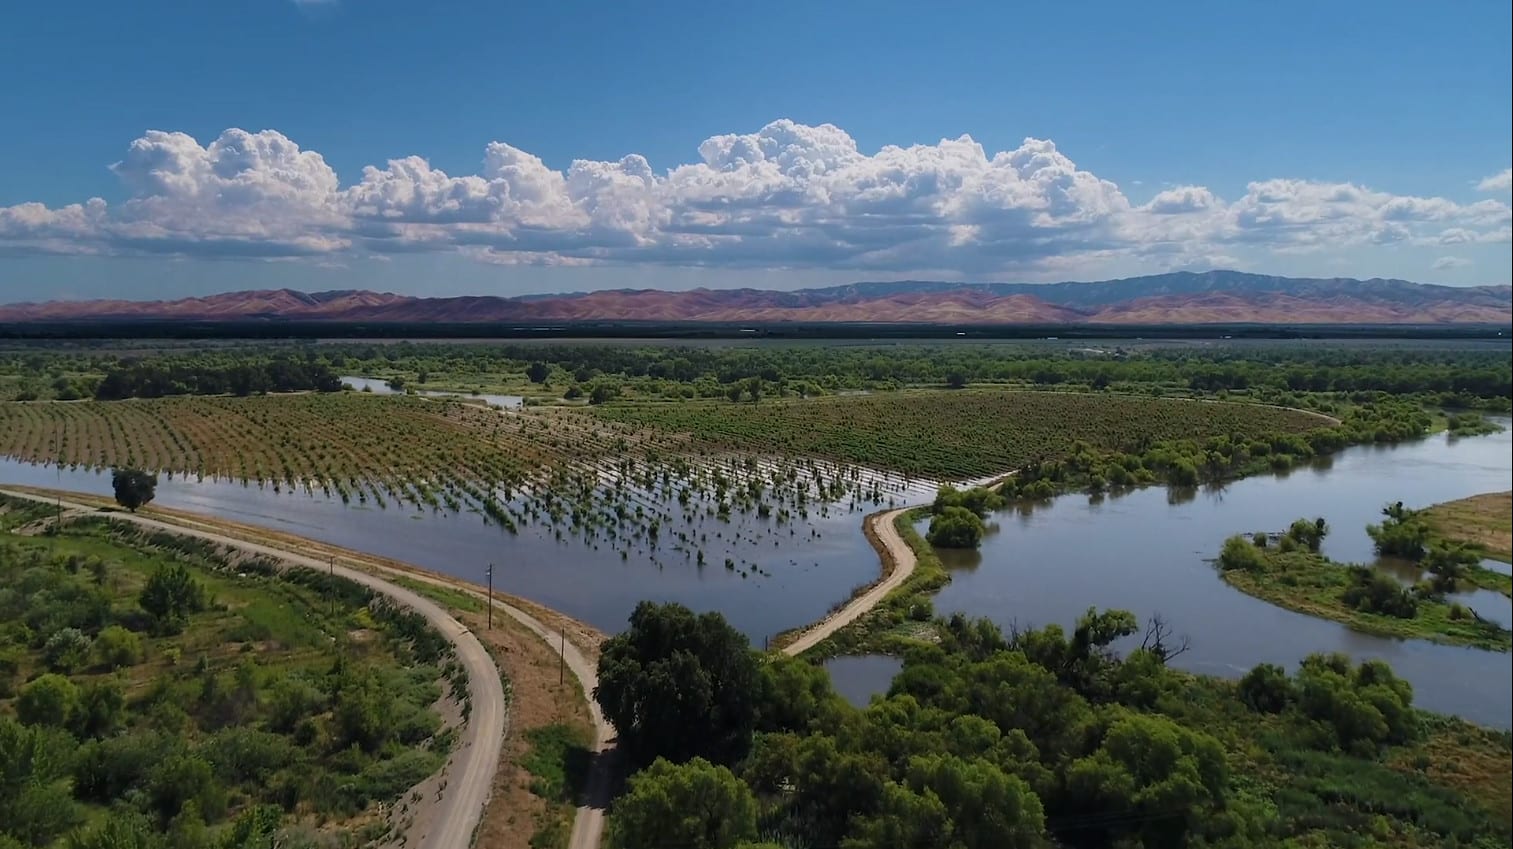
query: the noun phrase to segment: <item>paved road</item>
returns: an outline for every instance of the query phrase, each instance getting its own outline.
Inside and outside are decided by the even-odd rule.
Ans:
[[[913,507],[904,507],[872,515],[866,520],[873,532],[881,542],[893,563],[893,570],[881,581],[802,633],[782,649],[785,654],[795,656],[811,648],[872,609],[889,593],[901,585],[915,571],[916,555],[899,534],[895,525],[896,519]]]
[[[462,849],[469,846],[490,794],[501,751],[505,726],[505,701],[499,673],[492,659],[475,636],[440,606],[412,591],[390,583],[377,576],[286,550],[133,514],[113,513],[111,519],[206,540],[256,555],[274,558],[294,565],[331,572],[382,593],[405,607],[415,610],[452,643],[457,657],[467,671],[471,712],[449,767],[447,784],[432,814],[415,820],[432,824],[429,833],[409,835],[408,845],[424,849]],[[0,490],[0,494],[54,504],[58,501],[21,492]],[[65,509],[93,510],[64,500]]]

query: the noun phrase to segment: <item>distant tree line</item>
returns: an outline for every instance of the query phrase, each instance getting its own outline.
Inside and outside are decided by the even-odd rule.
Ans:
[[[907,344],[864,346],[791,345],[762,347],[593,345],[449,345],[404,343],[396,345],[323,345],[324,351],[368,363],[400,366],[425,360],[428,370],[483,373],[502,370],[533,371],[531,379],[540,383],[554,368],[584,383],[602,374],[690,383],[707,377],[726,385],[754,378],[767,383],[798,379],[821,381],[831,377],[844,385],[885,381],[961,385],[975,381],[1025,381],[1043,384],[1084,383],[1099,387],[1119,381],[1182,384],[1203,391],[1267,388],[1320,392],[1445,392],[1487,397],[1513,395],[1513,368],[1499,352],[1469,350],[1276,346],[1195,350],[1188,348],[1071,348],[1030,343],[969,345]]]
[[[129,398],[151,398],[180,395],[232,395],[243,396],[273,392],[315,391],[334,392],[342,390],[341,380],[326,363],[287,357],[267,359],[247,359],[224,362],[207,362],[160,359],[122,362],[107,371],[95,390],[96,400],[119,400]]]
[[[1513,368],[1504,351],[1464,348],[1373,345],[1218,344],[1211,347],[1049,343],[1027,341],[1011,343],[949,344],[936,343],[736,345],[341,343],[169,349],[166,353],[131,358],[108,348],[65,352],[27,351],[0,355],[0,378],[14,377],[12,395],[33,398],[86,396],[99,375],[106,375],[105,397],[251,392],[318,388],[309,368],[339,373],[416,377],[422,383],[519,376],[541,386],[578,387],[584,398],[598,385],[622,385],[638,396],[755,398],[922,385],[958,388],[983,383],[1010,383],[1098,390],[1236,393],[1281,401],[1308,393],[1360,393],[1423,394],[1439,406],[1506,410],[1513,395]]]

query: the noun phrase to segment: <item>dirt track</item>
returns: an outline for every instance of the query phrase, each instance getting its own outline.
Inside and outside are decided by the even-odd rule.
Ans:
[[[913,508],[905,507],[871,515],[866,521],[869,528],[886,552],[885,577],[866,591],[803,632],[795,639],[781,649],[786,655],[795,656],[808,650],[875,607],[882,599],[908,579],[915,569],[916,558],[912,550],[898,533],[895,523],[898,517]]]

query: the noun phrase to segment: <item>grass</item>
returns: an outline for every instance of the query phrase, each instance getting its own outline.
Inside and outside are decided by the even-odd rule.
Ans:
[[[394,584],[407,588],[452,610],[476,613],[485,612],[485,602],[471,594],[462,590],[404,576],[389,576],[385,579]]]
[[[1459,719],[1425,714],[1423,723],[1425,735],[1422,740],[1392,752],[1384,760],[1388,766],[1401,772],[1421,774],[1436,783],[1450,787],[1474,800],[1505,824],[1513,825],[1513,782],[1509,782],[1510,762],[1513,758],[1513,734],[1474,726]]]
[[[1504,562],[1513,561],[1513,492],[1504,491],[1499,493],[1485,493],[1428,507],[1420,513],[1436,536],[1453,541],[1469,543],[1480,547],[1487,557]]]
[[[906,391],[874,395],[775,400],[756,403],[720,401],[603,405],[592,409],[599,418],[683,434],[711,446],[825,458],[907,473],[959,479],[1001,473],[1029,462],[1070,454],[1079,440],[1097,450],[1130,450],[1162,440],[1241,434],[1303,433],[1329,424],[1320,416],[1265,406],[1086,393],[980,390]]]
[[[575,808],[584,789],[591,757],[590,740],[584,730],[562,723],[555,723],[525,731],[525,737],[530,747],[518,761],[531,775],[530,791],[549,803],[545,815],[540,819],[530,842],[533,849],[554,849],[565,845],[571,830]]]
[[[1416,614],[1410,619],[1352,608],[1343,597],[1354,582],[1349,566],[1305,550],[1285,552],[1269,547],[1257,550],[1257,568],[1224,568],[1222,575],[1225,581],[1241,591],[1272,604],[1312,616],[1333,620],[1363,632],[1499,651],[1509,651],[1513,634],[1494,623],[1456,614],[1457,605],[1436,598],[1418,598]]]

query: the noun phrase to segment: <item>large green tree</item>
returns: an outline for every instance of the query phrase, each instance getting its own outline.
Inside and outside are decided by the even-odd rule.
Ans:
[[[156,475],[136,469],[114,469],[112,475],[112,482],[115,500],[122,506],[133,512],[153,500],[157,483]]]
[[[650,849],[664,847],[683,849],[730,849],[756,837],[757,805],[750,789],[725,767],[697,758],[680,765],[658,758],[650,767],[630,777],[628,792],[615,803],[610,840],[614,849]]]
[[[730,627],[717,612],[697,615],[682,605],[641,602],[631,615],[629,630],[606,641],[598,665],[598,684],[593,695],[618,731],[622,747],[632,759],[644,763],[661,756],[678,763],[699,756],[721,763],[733,762],[748,749],[756,718],[757,666],[745,637]]]
[[[1207,814],[1221,806],[1228,779],[1227,761],[1222,745],[1210,735],[1187,729],[1160,715],[1128,714],[1113,720],[1095,752],[1068,765],[1064,779],[1065,789],[1059,812],[1063,818],[1087,822],[1089,833],[1102,832],[1111,843],[1138,837],[1144,846],[1181,847],[1187,845]]]

